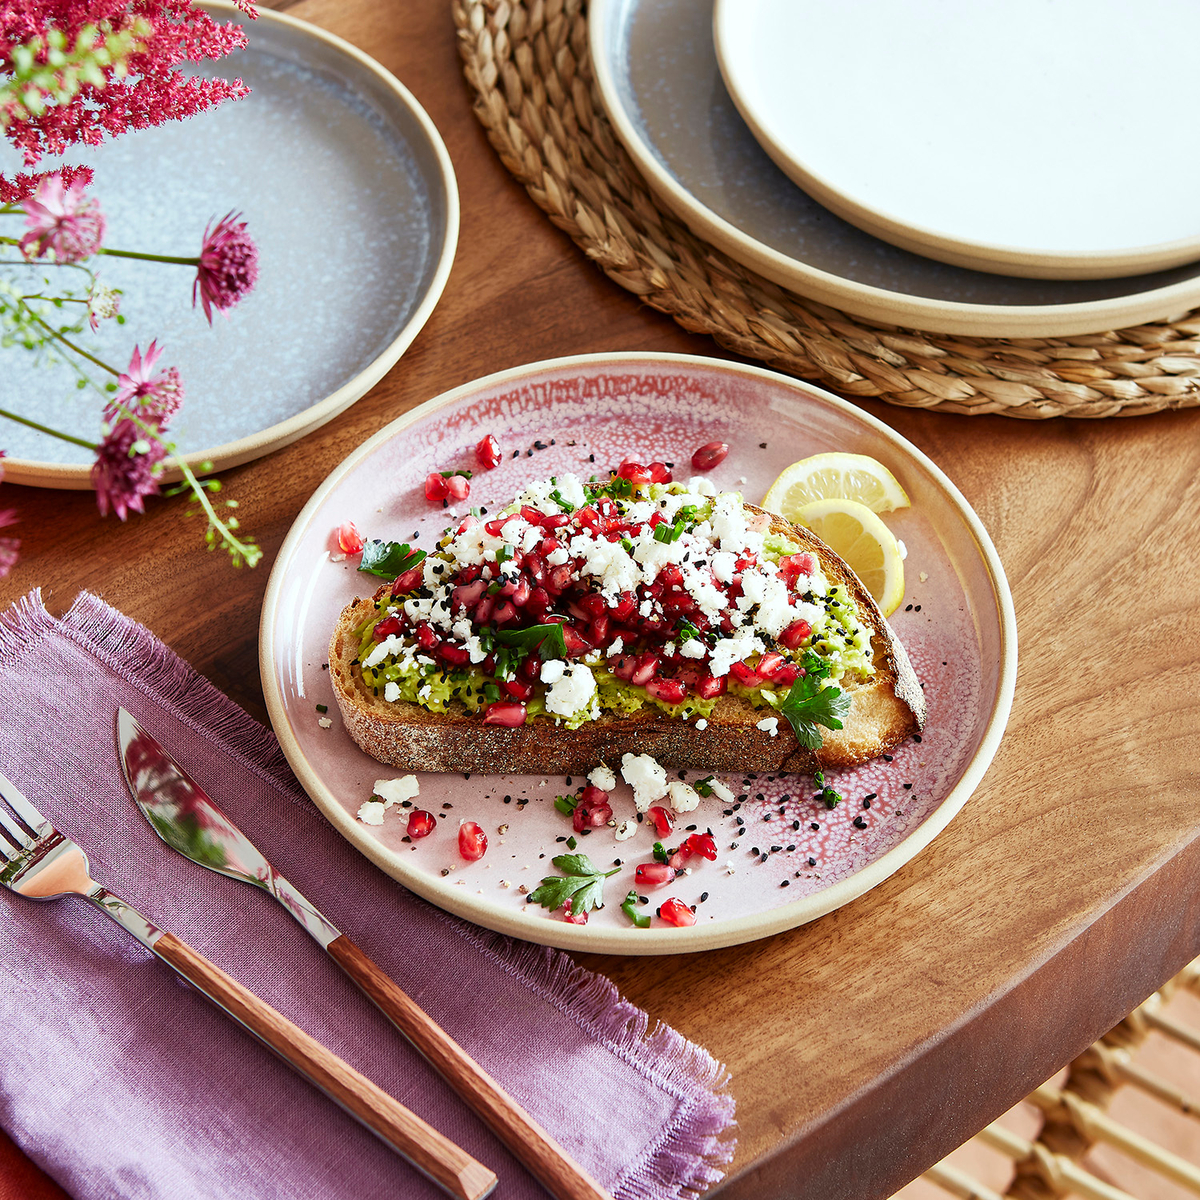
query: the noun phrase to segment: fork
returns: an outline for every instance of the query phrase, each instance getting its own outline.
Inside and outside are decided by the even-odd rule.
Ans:
[[[77,894],[101,910],[379,1138],[457,1200],[479,1200],[491,1192],[497,1181],[496,1175],[174,935],[154,925],[130,905],[93,880],[87,856],[75,842],[58,832],[4,775],[0,774],[0,878],[0,884],[21,896],[41,901]]]

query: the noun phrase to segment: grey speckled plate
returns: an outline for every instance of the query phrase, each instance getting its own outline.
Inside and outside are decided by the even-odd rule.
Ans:
[[[86,154],[95,171],[94,192],[109,220],[105,245],[167,254],[198,255],[206,223],[232,210],[241,210],[260,249],[260,277],[254,292],[209,328],[201,310],[191,308],[192,267],[98,259],[102,280],[123,290],[124,327],[108,321],[82,344],[116,368],[124,369],[134,345],[157,339],[165,351],[159,367],[178,366],[186,387],[186,403],[170,430],[188,462],[227,467],[261,456],[321,426],[367,392],[394,364],[429,318],[448,277],[457,242],[459,215],[454,169],[436,128],[402,83],[354,47],[299,20],[264,9],[252,23],[229,4],[206,5],[220,19],[247,23],[249,48],[198,71],[245,79],[253,94],[193,119],[127,135]],[[91,441],[99,439],[100,403],[93,391],[77,391],[70,367],[38,365],[31,354],[8,348],[0,375],[0,405]],[[91,452],[9,422],[0,425],[8,481],[45,486],[87,488]],[[0,146],[0,167],[19,166],[13,151]]]
[[[614,128],[657,197],[700,237],[762,275],[802,295],[865,318],[938,333],[999,337],[1065,336],[1119,328],[1145,321],[1177,318],[1200,303],[1200,263],[1122,279],[1056,281],[1010,277],[952,266],[903,250],[856,228],[813,200],[779,169],[751,134],[724,86],[713,42],[713,0],[589,0],[589,38],[595,78]],[[809,96],[813,121],[837,121],[838,96]],[[796,71],[803,88],[804,46],[797,46]]]

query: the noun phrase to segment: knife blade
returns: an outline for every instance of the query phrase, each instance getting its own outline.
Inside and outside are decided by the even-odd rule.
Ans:
[[[117,737],[123,773],[135,802],[159,837],[170,847],[201,866],[260,888],[273,896],[314,939],[557,1200],[611,1200],[610,1196],[520,1105],[377,965],[291,884],[246,837],[152,735],[123,707],[117,713]]]

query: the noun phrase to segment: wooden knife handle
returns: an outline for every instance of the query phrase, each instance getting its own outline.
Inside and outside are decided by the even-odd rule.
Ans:
[[[497,1181],[496,1175],[385,1092],[174,935],[165,933],[151,946],[155,954],[222,1008],[328,1096],[457,1200],[478,1200],[490,1193]]]
[[[454,1089],[557,1200],[611,1200],[608,1194],[510,1095],[344,933],[326,947],[331,956]]]

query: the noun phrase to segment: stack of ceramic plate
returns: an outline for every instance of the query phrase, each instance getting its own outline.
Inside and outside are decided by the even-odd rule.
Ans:
[[[705,241],[791,291],[861,317],[934,332],[990,337],[1062,337],[1181,317],[1200,302],[1200,162],[1183,147],[1172,114],[1188,111],[1188,48],[1200,38],[1200,5],[1180,0],[1012,0],[1000,8],[934,0],[857,0],[837,5],[807,0],[589,0],[589,32],[595,77],[613,126],[659,199]]]

